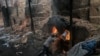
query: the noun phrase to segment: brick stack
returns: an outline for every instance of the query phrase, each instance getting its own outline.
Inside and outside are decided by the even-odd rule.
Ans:
[[[100,0],[76,0],[78,1],[74,0],[74,1],[73,4],[74,2],[73,7],[74,8],[73,11],[75,15],[77,15],[82,19],[86,19],[86,21],[89,17],[90,18],[90,22],[97,24],[100,24],[99,20],[100,22]],[[89,6],[89,4],[90,4],[90,5]]]
[[[100,22],[100,0],[91,0],[91,5],[90,12],[90,16],[91,22],[96,24],[100,24],[99,20]]]

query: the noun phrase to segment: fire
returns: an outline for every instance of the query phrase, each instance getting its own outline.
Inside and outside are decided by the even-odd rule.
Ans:
[[[70,31],[67,31],[66,38],[66,40],[70,40]]]
[[[59,37],[61,36],[65,37],[62,39],[69,41],[70,39],[70,31],[67,30],[66,29],[62,35],[59,35]],[[52,28],[52,34],[55,35],[59,32],[58,31],[56,27],[54,25]]]
[[[70,39],[70,31],[67,30],[66,29],[62,35],[62,39],[65,40],[69,41]]]
[[[52,28],[52,34],[57,34],[58,32],[57,28],[54,26]]]

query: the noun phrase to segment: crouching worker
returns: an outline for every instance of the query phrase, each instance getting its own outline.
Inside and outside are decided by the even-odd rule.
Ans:
[[[93,52],[96,46],[97,42],[99,42],[100,41],[100,37],[95,38],[97,37],[94,38],[93,36],[93,39],[86,40],[82,42],[77,43],[77,44],[70,49],[67,53],[66,56],[86,56],[84,55],[89,56],[93,53]],[[39,56],[52,56],[52,54],[49,50],[49,47],[51,44],[56,38],[57,37],[50,37],[52,36],[48,37],[48,38],[45,42],[43,46],[43,50],[40,52]]]
[[[67,27],[71,27],[70,26],[69,22],[68,22],[64,20],[62,19],[64,18],[57,16],[53,16],[55,17],[50,18],[48,22],[48,24],[50,27],[49,26],[51,32],[51,28],[52,30],[57,29],[53,32],[51,33],[54,33],[50,35],[52,36],[49,36],[47,40],[44,42],[42,51],[40,52],[38,56],[58,56],[56,55],[61,56],[63,56],[62,53],[64,53],[64,56],[85,56],[85,55],[90,56],[93,52],[95,48],[95,46],[96,46],[98,41],[100,41],[100,36],[95,36],[92,38],[78,43],[70,49],[69,48],[68,44],[69,45],[70,45],[67,41],[70,39],[68,38],[70,34],[70,30],[68,29],[71,29]],[[53,49],[51,46],[55,47]],[[51,47],[51,49],[53,50],[50,50],[50,48]],[[66,37],[67,35],[67,39]]]

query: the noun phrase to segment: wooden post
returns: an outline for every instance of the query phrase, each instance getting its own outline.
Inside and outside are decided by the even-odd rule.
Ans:
[[[9,9],[7,0],[5,0],[7,9],[6,8],[7,17],[8,15],[9,24],[8,22],[9,26],[11,26],[12,31],[13,29],[10,16],[9,13]]]
[[[32,16],[31,4],[31,0],[28,0],[29,6],[29,10],[31,22],[31,29],[33,32],[34,33],[35,33],[34,26],[34,22],[32,17],[33,15]]]
[[[73,31],[73,27],[72,29],[73,25],[73,18],[72,20],[73,14],[72,16],[73,12],[72,13],[73,9],[73,0],[70,0],[70,40],[71,48],[74,44],[73,43],[73,33],[72,35]]]
[[[88,11],[87,20],[90,21],[90,0],[88,0],[88,7],[89,5]]]

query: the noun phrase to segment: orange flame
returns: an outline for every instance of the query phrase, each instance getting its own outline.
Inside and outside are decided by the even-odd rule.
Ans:
[[[70,31],[67,31],[66,38],[66,40],[70,40]]]
[[[65,30],[66,34],[65,33],[65,38],[66,40],[70,40],[70,31],[66,30]],[[54,25],[52,28],[52,34],[54,34],[54,35],[58,33],[58,31],[56,27]]]
[[[52,34],[57,34],[58,32],[57,28],[54,26],[52,28]]]

